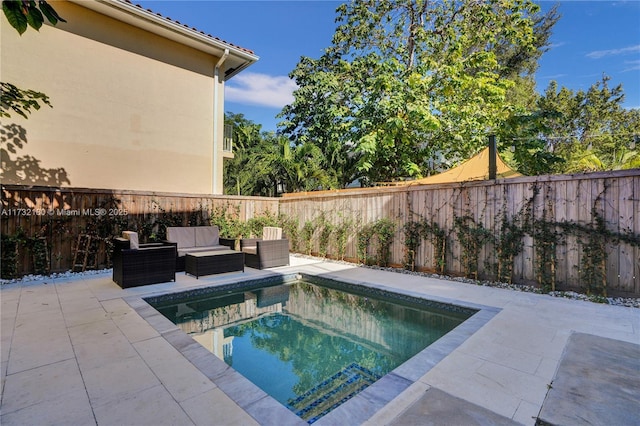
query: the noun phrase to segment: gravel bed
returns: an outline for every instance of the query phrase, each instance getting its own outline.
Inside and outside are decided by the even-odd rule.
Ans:
[[[397,273],[428,277],[483,286],[493,287],[531,293],[544,294],[541,289],[531,286],[479,280],[475,280],[462,277],[454,277],[430,273],[409,271],[401,268],[359,265],[358,266],[372,269],[389,271]],[[554,297],[561,297],[565,298],[627,307],[640,308],[640,298],[604,297],[600,296],[588,295],[571,291],[553,291],[545,294]],[[38,275],[27,275],[19,279],[5,280],[0,280],[0,285],[4,285],[16,283],[23,283],[43,281],[49,281],[64,278],[77,278],[83,276],[87,276],[110,273],[112,269],[104,269],[81,272],[73,272],[69,271],[61,273],[54,273],[48,276]],[[301,258],[317,260],[349,265],[353,265],[353,263],[331,259],[327,259],[311,256],[299,254],[292,254],[292,256]]]
[[[471,279],[463,277],[455,277],[431,273],[410,271],[405,269],[400,268],[373,266],[368,266],[361,264],[357,266],[373,269],[433,278],[476,285],[506,289],[517,291],[541,294],[546,294],[553,297],[561,297],[570,299],[587,301],[595,303],[599,303],[636,308],[640,308],[640,298],[605,297],[593,295],[588,295],[572,291],[556,291],[546,293],[539,288],[533,286],[512,284],[506,283]],[[292,256],[303,258],[320,260],[342,264],[353,265],[353,263],[338,260],[326,259],[300,254],[292,254]]]

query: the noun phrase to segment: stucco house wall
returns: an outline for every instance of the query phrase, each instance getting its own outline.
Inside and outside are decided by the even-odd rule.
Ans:
[[[196,37],[195,31],[163,18],[166,26],[146,17],[147,12],[121,0],[95,0],[79,2],[57,1],[52,4],[67,23],[42,27],[39,32],[29,29],[21,37],[2,17],[0,74],[3,81],[48,94],[53,108],[45,106],[25,120],[16,114],[1,121],[4,132],[2,144],[3,183],[35,185],[122,189],[190,193],[222,193],[224,98],[225,71],[232,65],[247,67],[258,58],[250,52],[229,44],[231,60],[226,56],[217,79],[214,71],[223,54],[212,54],[227,47],[215,40],[208,44],[207,37]]]

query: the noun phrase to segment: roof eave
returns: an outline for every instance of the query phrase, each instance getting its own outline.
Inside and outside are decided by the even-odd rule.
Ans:
[[[120,0],[96,0],[92,1],[80,0],[69,0],[89,9],[144,30],[217,57],[221,57],[226,49],[230,50],[229,55],[225,63],[227,69],[233,69],[233,71],[225,74],[224,80],[228,80],[257,61],[259,57],[252,53],[236,46],[213,38],[196,30],[134,5]]]

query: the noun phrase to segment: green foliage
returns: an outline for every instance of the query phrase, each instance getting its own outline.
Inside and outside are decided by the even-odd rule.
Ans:
[[[395,233],[396,225],[390,218],[382,218],[374,223],[373,228],[374,233],[377,237],[378,241],[376,253],[377,255],[377,261],[380,266],[388,266],[390,258],[390,248],[393,242]]]
[[[390,248],[393,242],[393,238],[395,233],[396,225],[393,221],[387,218],[383,218],[364,226],[359,230],[357,235],[358,239],[357,248],[359,260],[366,264],[377,264],[381,266],[388,266],[390,257]],[[372,258],[368,255],[370,246],[375,240],[377,249],[375,249],[376,257]]]
[[[460,217],[454,217],[454,226],[461,249],[461,264],[466,276],[476,278],[478,277],[478,260],[480,251],[484,245],[493,240],[493,235],[490,230],[485,228],[481,223],[476,223],[472,217],[467,215]]]
[[[336,252],[337,259],[344,260],[346,252],[346,248],[349,236],[353,227],[353,220],[344,216],[340,215],[340,221],[334,228],[334,233]]]
[[[279,226],[283,229],[283,233],[289,241],[290,247],[292,251],[297,252],[299,249],[299,223],[298,219],[294,217],[290,217],[286,215],[281,213],[278,217]]]
[[[313,238],[316,228],[316,224],[311,220],[305,222],[302,228],[301,234],[301,238],[304,244],[305,252],[306,254],[311,255],[313,248]]]
[[[21,36],[27,29],[29,25],[36,30],[39,30],[46,18],[54,27],[58,22],[67,22],[44,0],[37,1],[33,0],[2,0],[2,6],[3,12],[9,23]],[[49,98],[43,93],[27,89],[21,89],[12,84],[5,82],[0,82],[1,87],[0,94],[0,117],[10,117],[12,112],[20,115],[25,118],[30,114],[32,109],[37,110],[40,108],[40,103],[50,106]]]
[[[369,224],[370,225],[365,225],[358,230],[357,237],[357,252],[358,260],[367,265],[374,263],[368,254],[368,250],[372,237],[373,239],[374,230],[373,225]]]
[[[506,191],[503,201],[504,208],[500,216],[500,230],[495,240],[495,246],[497,262],[496,269],[497,281],[511,283],[512,279],[513,266],[515,257],[521,253],[523,248],[523,239],[527,233],[531,229],[532,209],[533,202],[539,193],[539,187],[533,186],[533,195],[518,213],[511,218],[507,216],[506,206],[508,205],[507,195]]]
[[[2,0],[2,9],[10,25],[21,35],[26,31],[29,26],[38,31],[41,27],[46,19],[54,26],[59,22],[66,22],[46,1],[42,0],[37,1],[33,0]]]
[[[507,91],[514,85],[512,77],[532,69],[546,44],[555,16],[539,17],[539,7],[529,0],[497,2],[432,2],[408,0],[399,2],[373,2],[353,1],[338,8],[338,25],[331,45],[319,59],[303,57],[290,75],[298,85],[293,103],[282,110],[284,132],[298,145],[313,144],[322,151],[327,169],[333,170],[341,187],[358,178],[365,184],[411,176],[420,177],[441,166],[443,155],[447,164],[468,157],[484,144],[484,128],[500,124],[508,112]]]
[[[405,256],[404,265],[405,269],[413,271],[415,270],[415,255],[422,241],[422,227],[420,222],[409,221],[404,225],[405,249]]]
[[[583,256],[581,256],[581,278],[587,294],[597,294],[607,297],[606,269],[607,254],[606,247],[607,239],[602,236],[608,234],[605,223],[604,218],[599,214],[594,205],[592,209],[592,220],[586,236],[583,240]]]
[[[251,235],[257,238],[261,238],[263,234],[263,229],[265,226],[274,227],[278,227],[278,220],[276,216],[268,210],[261,214],[257,215],[252,218],[248,220],[247,225],[248,226],[250,235]]]
[[[237,239],[250,236],[251,231],[247,222],[240,220],[240,205],[232,206],[230,203],[225,206],[217,206],[213,208],[210,221],[211,225],[218,226],[220,237],[226,238]]]
[[[225,193],[238,195],[277,196],[282,192],[291,192],[306,191],[331,187],[331,177],[323,165],[323,154],[314,144],[307,144],[299,147],[293,146],[287,138],[277,135],[273,132],[261,132],[261,126],[247,119],[241,114],[226,113],[226,123],[232,125],[235,151],[233,159],[225,161],[224,177]]]
[[[17,261],[18,263],[18,245],[25,235],[21,229],[14,235],[0,235],[0,241],[1,269],[0,278],[5,279],[10,279],[17,278],[18,268]]]
[[[443,274],[446,269],[447,232],[443,229],[434,221],[430,221],[424,220],[421,225],[421,234],[424,239],[431,241],[434,252],[433,256],[434,266],[439,273]]]
[[[319,244],[319,256],[323,257],[327,256],[330,239],[335,227],[328,219],[326,214],[323,210],[316,219],[317,224],[317,228],[319,236],[318,240]]]
[[[557,84],[552,81],[538,102],[538,107],[542,118],[542,126],[546,131],[545,143],[550,151],[563,158],[564,162],[557,165],[555,171],[566,173],[622,169],[628,167],[640,158],[640,147],[635,143],[640,130],[640,109],[627,110],[622,105],[624,98],[622,86],[609,87],[610,78],[605,76],[591,87],[585,92],[581,90],[575,92],[565,88],[558,89]]]
[[[50,269],[49,260],[48,246],[46,237],[38,235],[31,237],[25,237],[25,245],[31,254],[33,261],[34,273],[38,275],[44,275],[48,274]]]

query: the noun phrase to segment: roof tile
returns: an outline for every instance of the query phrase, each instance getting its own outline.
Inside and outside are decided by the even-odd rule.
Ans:
[[[195,28],[196,27],[190,27],[186,24],[181,23],[178,21],[162,15],[161,13],[155,12],[150,9],[144,9],[140,4],[135,4],[130,0],[117,0],[134,6],[144,11],[155,14],[165,20],[182,26],[188,29],[204,35],[209,38],[216,41],[221,42],[228,45],[241,50],[250,54],[254,54],[253,50],[247,49],[242,47],[228,42],[222,39],[213,36]]]

